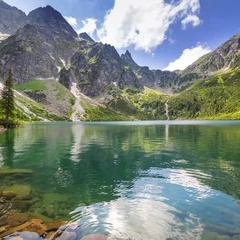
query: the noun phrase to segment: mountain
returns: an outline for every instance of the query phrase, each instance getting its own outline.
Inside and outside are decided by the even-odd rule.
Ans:
[[[57,79],[60,70],[62,66],[68,63],[69,59],[69,53],[73,53],[77,47],[77,42],[73,40],[69,40],[62,38],[58,35],[54,35],[50,28],[46,28],[42,26],[36,26],[27,24],[25,27],[19,29],[16,34],[11,36],[0,44],[0,57],[1,61],[0,70],[0,77],[5,78],[6,70],[11,68],[13,71],[14,81],[17,83],[23,83],[33,79]]]
[[[99,108],[100,105],[86,96],[99,97],[107,92],[109,86],[115,86],[121,89],[128,87],[143,90],[143,84],[121,58],[113,46],[95,42],[85,33],[78,35],[66,21],[61,14],[49,6],[43,8],[39,8],[29,13],[27,17],[27,24],[5,40],[0,43],[0,79],[6,79],[6,73],[9,68],[12,69],[15,88],[25,95],[46,106],[46,110],[63,117],[74,119],[95,119],[95,117],[90,117],[93,111],[92,106]],[[60,87],[55,83],[58,81],[64,85],[72,97],[67,96],[66,91],[61,91],[63,95],[64,101],[59,101],[59,95],[56,90]],[[128,116],[121,117],[118,113],[105,107],[104,111],[108,115],[120,117],[118,118],[128,119]],[[85,105],[86,109],[80,110],[80,103]],[[65,101],[65,108],[60,104]],[[52,89],[52,94],[48,91],[45,89]],[[87,116],[84,110],[88,111]]]
[[[85,32],[79,34],[79,38],[80,40],[84,40],[92,42],[94,42],[94,40]]]
[[[61,14],[49,6],[31,11],[27,17],[28,24],[21,28],[13,35],[1,43],[0,48],[0,58],[1,62],[0,71],[0,77],[5,78],[6,69],[12,68],[15,83],[25,83],[33,79],[59,79],[69,90],[73,82],[76,82],[80,91],[89,96],[97,96],[103,93],[106,87],[110,84],[115,84],[120,87],[128,86],[143,89],[143,85],[137,78],[131,69],[128,68],[115,49],[115,48],[109,45],[95,42],[85,33],[78,35],[66,21]]]
[[[122,54],[121,57],[123,60],[124,61],[130,66],[128,67],[131,67],[133,71],[137,72],[137,71],[141,69],[141,68],[133,59],[131,54],[128,50],[124,53],[126,54]]]
[[[236,34],[212,52],[205,55],[184,70],[183,73],[189,75],[193,75],[194,80],[191,86],[182,92],[170,99],[169,104],[169,113],[172,118],[199,119],[240,119],[240,96],[239,92],[240,84],[240,34]]]
[[[0,34],[9,34],[9,35],[13,34],[20,28],[24,26],[27,22],[27,17],[25,13],[15,7],[13,7],[0,0]]]
[[[220,70],[226,70],[231,67],[234,66],[236,58],[240,53],[240,33],[234,36],[220,46],[215,50],[203,56],[184,70],[184,73],[197,73],[203,76],[206,75],[212,74]]]
[[[65,19],[60,13],[50,6],[49,5],[47,6],[42,8],[42,7],[36,9],[30,12],[28,16],[27,17],[27,22],[32,25],[38,26],[42,26],[46,28],[50,28],[49,30],[51,31],[54,36],[58,36],[60,39],[71,40],[78,37],[77,34]]]
[[[145,86],[156,89],[165,93],[168,94],[176,93],[186,88],[191,84],[194,79],[198,78],[198,74],[185,73],[179,72],[175,72],[156,70],[150,70],[149,67],[145,66],[140,66],[133,60],[130,52],[126,50],[126,53],[121,55],[121,57],[126,63],[128,65],[132,68],[136,75],[143,84]]]
[[[8,16],[4,19],[0,18],[0,25],[3,32],[12,36],[4,35],[5,40],[0,42],[0,82],[4,81],[8,69],[12,69],[17,99],[17,115],[20,120],[83,120],[87,121],[114,120],[139,120],[177,118],[185,119],[240,118],[239,95],[237,91],[239,87],[240,57],[239,49],[240,43],[240,34],[236,35],[214,51],[202,57],[183,71],[173,71],[152,70],[145,66],[139,66],[133,59],[129,50],[120,56],[113,46],[94,41],[86,32],[78,35],[58,11],[49,6],[38,8],[34,10],[27,16],[19,10],[0,1],[1,6],[0,13],[5,11]],[[18,25],[14,23],[19,15],[23,20]],[[10,29],[8,33],[6,29]]]
[[[0,68],[0,77],[5,78],[6,69],[12,68],[15,83],[24,83],[34,79],[57,79],[62,66],[68,64],[71,56],[76,50],[78,46],[77,35],[73,29],[59,13],[51,7],[48,6],[44,8],[39,8],[29,13],[26,25],[8,38],[0,44],[0,59],[1,63]]]
[[[63,69],[60,74],[60,82],[64,84],[68,89],[72,82],[76,82],[80,91],[88,96],[98,96],[102,94],[105,90],[107,86],[111,85],[115,85],[121,88],[126,87],[131,87],[141,89],[143,89],[143,85],[137,78],[131,69],[126,65],[117,52],[114,47],[107,44],[98,43],[87,40],[83,40],[80,45],[78,49],[71,58],[70,63],[70,69]]]
[[[240,119],[240,94],[239,90],[240,86],[240,69],[232,69],[226,72],[215,74],[211,76],[196,82],[189,88],[185,90],[179,94],[174,96],[170,98],[168,102],[169,108],[169,114],[171,119]]]
[[[169,85],[178,75],[177,74],[166,71],[156,70],[150,70],[149,67],[145,66],[139,66],[133,59],[130,52],[127,49],[126,53],[121,55],[121,57],[126,63],[135,73],[136,75],[143,84],[145,86],[152,88],[161,89],[161,90],[166,92],[170,90]],[[168,75],[172,75],[168,77]],[[165,81],[167,78],[167,82]]]

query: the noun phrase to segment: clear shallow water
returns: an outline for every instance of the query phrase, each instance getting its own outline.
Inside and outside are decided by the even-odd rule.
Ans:
[[[0,134],[0,168],[29,169],[33,171],[33,175],[19,178],[0,178],[1,183],[0,190],[13,184],[31,186],[33,199],[30,206],[26,207],[25,211],[36,215],[53,219],[66,219],[75,222],[80,236],[96,232],[108,235],[120,239],[210,239],[206,234],[210,232],[231,237],[240,234],[240,121],[161,121],[157,122],[122,122],[100,123],[52,123],[30,124]]]

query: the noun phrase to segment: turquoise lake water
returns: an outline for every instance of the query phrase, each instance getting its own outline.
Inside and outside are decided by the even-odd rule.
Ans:
[[[19,211],[24,211],[48,219],[62,219],[71,221],[77,226],[77,230],[81,236],[93,233],[101,233],[117,239],[208,239],[213,236],[233,238],[240,234],[240,121],[147,121],[145,122],[73,123],[47,123],[27,124],[15,129],[0,133],[0,171],[6,169],[27,169],[33,172],[29,175],[0,177],[0,191],[15,185],[23,186],[28,185],[31,189],[31,200],[18,205]]]

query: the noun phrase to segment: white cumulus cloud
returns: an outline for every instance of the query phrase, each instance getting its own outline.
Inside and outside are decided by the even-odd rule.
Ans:
[[[172,1],[168,3],[163,0],[115,0],[114,6],[106,15],[102,27],[98,31],[98,37],[102,42],[111,44],[118,48],[125,48],[131,45],[134,45],[136,49],[142,49],[146,51],[149,51],[162,43],[167,38],[166,34],[171,24],[184,19],[189,15],[195,16],[199,12],[200,6],[199,0],[190,0]],[[190,23],[195,24],[192,20]]]
[[[93,37],[94,32],[97,30],[97,24],[96,26],[97,20],[93,18],[88,18],[84,20],[82,20],[83,27],[78,29],[77,31],[78,33],[85,32],[92,37]]]
[[[200,20],[198,16],[194,15],[189,15],[185,17],[181,22],[184,29],[186,28],[188,24],[192,24],[194,28],[195,27],[199,25],[200,24],[201,24],[202,21]]]
[[[69,24],[74,28],[76,28],[78,26],[77,19],[73,17],[69,16],[64,16],[64,17]]]
[[[194,62],[199,58],[204,55],[210,52],[211,50],[210,48],[205,46],[201,44],[196,45],[198,46],[192,48],[188,48],[183,51],[181,55],[178,59],[174,61],[169,63],[169,64],[164,70],[174,71],[175,70],[183,70],[188,66]]]
[[[84,20],[81,21],[82,25],[82,27],[80,27],[80,25],[77,20],[77,19],[71,16],[64,16],[64,17],[67,21],[75,30],[78,34],[84,32],[85,32],[93,38],[94,33],[97,29],[97,24],[96,26],[97,20],[93,18],[88,18]]]

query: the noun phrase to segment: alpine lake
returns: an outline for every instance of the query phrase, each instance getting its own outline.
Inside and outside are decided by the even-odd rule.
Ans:
[[[0,219],[12,211],[25,213],[51,221],[62,220],[75,224],[75,233],[78,239],[90,234],[102,234],[107,236],[111,239],[133,240],[179,240],[240,239],[240,121],[142,121],[137,122],[121,122],[69,123],[65,122],[25,124],[17,128],[0,133],[0,196],[7,192],[13,193],[6,201],[0,201]]]

